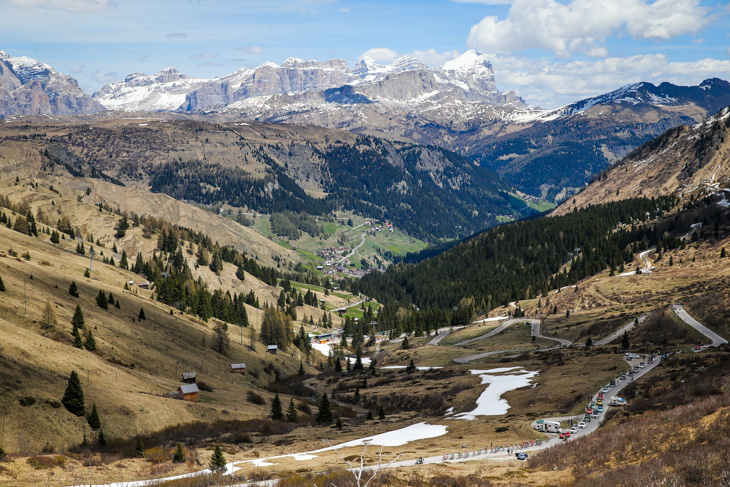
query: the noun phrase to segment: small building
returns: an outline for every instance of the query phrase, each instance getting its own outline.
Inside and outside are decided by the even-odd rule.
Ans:
[[[183,400],[191,402],[198,402],[198,394],[199,390],[196,384],[181,384],[178,388],[178,394]]]
[[[267,352],[276,355],[278,352],[278,346],[276,345],[268,345],[267,350]]]
[[[187,384],[195,384],[196,382],[196,374],[195,370],[190,372],[183,372],[182,375],[182,381]]]
[[[148,281],[146,280],[138,283],[138,287],[142,289],[149,289],[151,285],[152,284]]]
[[[233,373],[237,373],[244,374],[246,369],[246,364],[244,363],[234,363],[229,365],[231,369],[230,372]]]

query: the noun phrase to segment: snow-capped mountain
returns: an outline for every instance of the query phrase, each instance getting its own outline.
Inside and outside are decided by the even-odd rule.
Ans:
[[[85,93],[79,88],[78,83],[73,77],[61,74],[49,65],[28,57],[13,57],[4,51],[0,50],[0,117],[19,114],[67,115],[103,111],[104,107],[94,101],[91,96]]]
[[[395,59],[390,65],[380,65],[370,58],[362,58],[351,71],[344,60],[336,59],[323,62],[288,58],[281,66],[267,61],[253,70],[242,69],[224,77],[211,79],[191,78],[170,68],[151,76],[138,74],[129,75],[124,81],[106,85],[94,95],[94,99],[108,108],[132,111],[164,110],[186,112],[240,112],[245,116],[253,105],[260,118],[280,117],[281,100],[307,104],[308,99],[314,103],[310,108],[315,109],[332,102],[326,91],[334,88],[361,96],[348,98],[349,103],[369,102],[413,103],[427,99],[443,100],[444,96],[460,91],[455,97],[464,101],[497,104],[525,105],[515,96],[498,92],[491,65],[485,57],[475,51],[468,52],[438,68],[431,68],[413,57],[405,56]],[[336,97],[336,106],[342,105],[345,98]],[[297,112],[306,107],[293,107]]]

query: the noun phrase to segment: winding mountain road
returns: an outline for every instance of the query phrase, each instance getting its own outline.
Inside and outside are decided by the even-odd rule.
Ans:
[[[713,341],[710,346],[715,347],[728,343],[728,341],[703,325],[689,315],[682,305],[672,305],[672,308],[680,319],[701,333],[706,337]]]

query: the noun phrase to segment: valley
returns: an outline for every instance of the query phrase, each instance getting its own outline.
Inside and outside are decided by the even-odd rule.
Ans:
[[[499,91],[490,60],[471,49],[432,67],[407,54],[383,65],[364,55],[351,69],[344,60],[268,62],[215,78],[193,77],[169,67],[152,75],[133,73],[88,96],[72,78],[37,60],[0,53],[0,485],[113,487],[304,486],[506,486],[725,485],[729,481],[730,351],[730,83],[711,77],[695,86],[638,82],[552,110],[531,106],[513,92]]]

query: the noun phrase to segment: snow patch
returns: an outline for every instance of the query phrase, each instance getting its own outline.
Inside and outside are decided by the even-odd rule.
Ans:
[[[488,386],[477,400],[477,407],[472,411],[459,414],[455,418],[466,420],[474,420],[478,416],[502,415],[507,413],[510,407],[508,402],[500,397],[506,392],[531,385],[532,378],[539,374],[537,372],[525,371],[520,367],[506,367],[486,370],[471,370],[471,374],[480,376],[482,384],[488,384]],[[512,371],[515,369],[522,369],[521,374],[513,373],[505,375],[493,375],[497,373]]]

